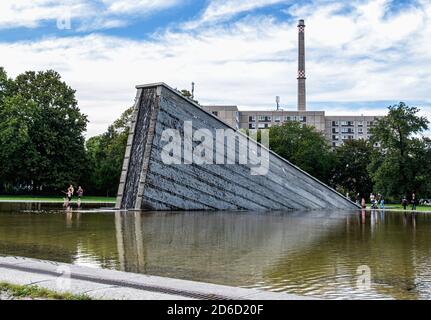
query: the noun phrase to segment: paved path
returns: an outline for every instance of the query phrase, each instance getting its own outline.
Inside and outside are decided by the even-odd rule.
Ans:
[[[34,285],[62,293],[67,292],[74,294],[85,294],[95,299],[161,300],[188,300],[192,299],[227,300],[231,299],[240,300],[301,300],[309,298],[283,293],[277,293],[258,290],[241,288],[168,278],[131,273],[73,265],[33,259],[7,256],[0,257],[0,281],[20,285]]]

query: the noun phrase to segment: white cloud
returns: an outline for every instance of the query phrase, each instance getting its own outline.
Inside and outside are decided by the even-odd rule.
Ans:
[[[280,3],[288,3],[293,1],[287,0],[211,0],[198,19],[188,22],[182,25],[184,30],[189,30],[204,26],[209,24],[227,20],[238,14],[251,11],[257,9],[268,6]]]
[[[8,29],[20,27],[35,28],[39,26],[46,21],[54,21],[66,17],[70,17],[77,26],[78,31],[87,30],[96,30],[122,26],[128,23],[130,16],[138,15],[143,16],[148,15],[157,11],[172,7],[178,4],[181,0],[101,0],[99,1],[87,0],[0,0],[0,29]]]
[[[202,16],[202,21],[210,21],[227,18],[239,13],[251,10],[286,1],[280,0],[250,0],[246,1],[242,0],[213,0],[208,6],[205,10]]]
[[[90,117],[89,136],[100,133],[133,102],[136,84],[162,81],[180,89],[189,88],[192,81],[196,82],[196,96],[202,103],[227,104],[236,104],[243,108],[269,108],[273,106],[275,95],[281,96],[282,103],[293,109],[296,103],[297,33],[296,22],[280,22],[269,16],[243,18],[228,27],[218,23],[209,28],[198,28],[192,33],[181,31],[160,33],[149,40],[142,41],[111,37],[94,34],[83,37],[46,39],[30,42],[0,43],[2,62],[9,73],[14,76],[26,70],[57,69],[72,87],[76,89],[81,109]],[[321,101],[345,102],[352,101],[423,101],[428,102],[423,114],[431,116],[431,102],[429,88],[431,81],[431,43],[426,39],[431,39],[431,3],[424,1],[422,9],[408,8],[387,20],[383,17],[388,1],[372,0],[369,7],[365,1],[358,2],[357,6],[347,13],[338,14],[340,7],[331,3],[312,7],[294,7],[289,14],[306,19],[307,69],[307,90],[309,103]],[[365,107],[346,112],[358,112],[366,114],[382,114],[387,106],[383,103],[378,110]],[[334,105],[326,109],[328,114],[338,113],[342,111]]]
[[[149,12],[171,7],[178,4],[179,0],[118,0],[101,0],[107,7],[107,11],[118,14],[130,13],[143,12]]]

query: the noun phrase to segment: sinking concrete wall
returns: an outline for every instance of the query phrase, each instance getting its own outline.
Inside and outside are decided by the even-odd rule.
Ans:
[[[180,164],[167,164],[162,161],[162,149],[168,143],[162,140],[162,134],[165,129],[177,129],[184,138],[184,121],[192,121],[193,130],[206,128],[213,134],[215,147],[216,129],[233,129],[226,124],[163,83],[138,87],[135,110],[126,152],[117,201],[117,208],[143,210],[282,210],[291,209],[356,208],[356,205],[335,191],[275,154],[269,153],[269,172],[265,175],[250,175],[250,164],[184,164],[183,154]],[[240,150],[236,144],[235,152],[238,160]],[[228,151],[226,146],[224,154]]]

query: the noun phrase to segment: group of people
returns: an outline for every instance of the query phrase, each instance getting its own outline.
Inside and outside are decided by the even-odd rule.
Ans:
[[[72,199],[75,193],[75,189],[74,188],[71,184],[67,190],[66,195],[67,202],[70,202]],[[76,192],[76,193],[78,197],[78,201],[80,201],[84,193],[84,191],[81,186],[79,186]]]
[[[372,193],[371,192],[370,197],[371,209],[384,209],[385,207],[385,201],[383,195],[379,194],[376,195]],[[412,210],[416,210],[416,208],[419,203],[416,197],[415,193],[412,193],[411,200],[409,201],[405,195],[400,203],[403,207],[405,211],[410,202],[412,206]],[[359,205],[364,209],[366,208],[366,201],[364,197],[361,198],[360,194],[358,192],[355,197],[355,202]],[[348,194],[347,197],[349,198]]]
[[[412,193],[412,196],[410,202],[412,206],[412,210],[415,211],[418,204],[418,201],[416,197],[415,193]],[[402,207],[403,205],[404,210],[406,210],[408,205],[409,205],[409,202],[406,196],[404,196],[401,202]]]
[[[377,195],[377,196],[372,193],[371,192],[370,197],[371,209],[378,209],[380,206],[380,209],[384,209],[384,197],[380,194]]]
[[[380,194],[377,194],[377,196],[372,193],[371,192],[370,197],[371,209],[379,209],[377,208],[384,209],[385,207],[385,203],[384,196]],[[357,193],[355,197],[355,202],[356,204],[361,206],[361,208],[365,209],[366,207],[366,201],[364,197],[361,198],[361,197],[360,193]]]

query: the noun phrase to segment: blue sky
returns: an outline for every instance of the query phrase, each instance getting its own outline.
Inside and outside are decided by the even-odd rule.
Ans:
[[[431,0],[355,0],[351,1],[317,0],[294,1],[290,0],[89,0],[56,1],[52,0],[1,0],[0,5],[0,63],[12,77],[26,70],[56,69],[77,92],[80,107],[89,117],[88,136],[100,133],[133,102],[135,84],[163,81],[176,88],[189,88],[192,81],[196,82],[196,97],[203,104],[236,104],[242,109],[273,109],[276,95],[281,96],[282,106],[288,110],[295,110],[296,101],[297,35],[296,25],[298,19],[306,19],[306,58],[308,110],[325,110],[327,114],[384,114],[387,106],[402,101],[422,107],[424,115],[431,117]]]

